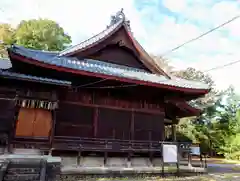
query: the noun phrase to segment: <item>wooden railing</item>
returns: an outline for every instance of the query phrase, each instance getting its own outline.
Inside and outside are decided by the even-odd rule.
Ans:
[[[34,149],[39,149],[43,151],[49,151],[51,148],[50,142],[48,137],[21,137],[17,136],[19,137],[14,137],[14,138],[11,143],[14,149],[15,148],[19,148]]]
[[[55,136],[51,143],[48,138],[31,138],[21,137],[15,138],[12,143],[13,147],[30,148],[40,149],[44,151],[52,150],[73,151],[81,152],[82,151],[110,152],[141,152],[145,153],[152,152],[161,152],[163,144],[174,144],[178,145],[180,153],[183,152],[187,153],[191,151],[190,150],[191,143],[185,142],[169,142],[161,141],[127,140],[112,139],[90,138],[74,137],[60,136]]]
[[[149,141],[127,140],[110,139],[92,138],[83,138],[71,137],[59,136],[55,136],[53,141],[53,145],[52,146],[54,150],[63,150],[84,151],[97,151],[118,152],[161,152],[162,146],[162,144],[176,144],[180,147],[180,151],[187,151],[190,147],[191,143],[185,143],[157,141]]]

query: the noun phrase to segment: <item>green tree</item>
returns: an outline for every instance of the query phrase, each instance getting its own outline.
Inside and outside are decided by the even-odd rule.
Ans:
[[[186,119],[180,120],[178,127],[178,132],[186,136],[194,142],[200,143],[203,151],[208,152],[212,150],[213,144],[211,140],[212,140],[212,129],[208,129],[212,127],[212,120],[215,118],[217,110],[224,94],[224,92],[220,92],[216,91],[213,87],[214,86],[214,82],[209,75],[202,72],[193,68],[188,68],[185,70],[180,71],[176,72],[173,72],[174,75],[178,77],[194,81],[202,82],[208,84],[211,89],[211,90],[208,94],[203,97],[196,100],[191,101],[190,104],[195,107],[199,108],[203,110],[203,114],[198,117],[184,118]]]
[[[211,89],[211,91],[203,97],[191,102],[194,105],[200,108],[208,108],[213,105],[214,105],[217,100],[219,100],[219,99],[224,92],[220,92],[215,89],[214,88],[214,82],[210,76],[201,71],[197,70],[193,68],[188,68],[185,70],[173,72],[173,73],[175,76],[189,80],[191,80],[201,82],[208,84]]]
[[[223,100],[223,104],[221,106],[218,110],[216,118],[216,120],[213,125],[212,134],[215,139],[213,142],[215,148],[218,153],[223,154],[226,156],[224,157],[232,158],[236,156],[239,157],[236,159],[239,159],[240,154],[239,150],[240,146],[240,106],[239,101],[240,103],[240,98],[234,91],[234,89],[230,88],[226,94]]]
[[[211,90],[206,96],[190,102],[193,106],[203,109],[203,114],[198,117],[193,117],[181,119],[177,127],[178,133],[181,137],[178,137],[178,140],[186,141],[186,137],[187,138],[196,143],[200,143],[202,151],[207,152],[211,154],[215,153],[223,155],[227,158],[232,159],[240,159],[240,97],[237,95],[232,87],[224,91],[217,91],[214,87],[214,82],[209,75],[202,72],[193,68],[187,68],[186,70],[178,71],[173,72],[173,67],[169,66],[167,61],[159,57],[154,57],[164,69],[178,77],[194,81],[199,81],[208,84]]]
[[[6,46],[11,44],[14,43],[14,38],[15,30],[8,24],[0,24],[0,58],[6,58],[7,56]]]
[[[59,51],[62,50],[71,43],[71,37],[65,33],[63,28],[61,27],[55,22],[51,20],[45,19],[31,19],[33,20],[24,21],[20,22],[20,23],[16,29],[15,38],[15,40],[16,44],[21,45],[28,48],[43,50],[55,51]]]

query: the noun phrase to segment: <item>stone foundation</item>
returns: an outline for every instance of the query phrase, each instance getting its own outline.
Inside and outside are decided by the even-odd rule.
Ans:
[[[61,157],[62,161],[62,163],[61,161],[62,166],[77,166],[77,158],[75,157],[71,157],[63,156]]]
[[[108,158],[106,165],[106,167],[121,167],[125,168],[128,167],[128,162],[126,158],[116,157],[112,158]]]
[[[119,157],[108,157],[104,165],[104,157],[88,156],[83,156],[79,158],[75,157],[67,156],[58,157],[44,156],[42,154],[39,150],[29,149],[15,149],[13,154],[6,154],[0,155],[0,180],[12,180],[17,181],[20,177],[24,180],[30,180],[28,179],[36,180],[40,178],[41,174],[45,174],[46,180],[54,181],[59,177],[60,173],[64,175],[75,174],[81,174],[85,175],[98,174],[146,174],[144,173],[161,174],[162,172],[162,163],[161,158],[154,158],[151,163],[150,158],[138,157],[132,157],[130,162],[127,158]],[[189,172],[197,172],[201,173],[206,172],[205,168],[182,166],[180,166],[180,171]],[[169,168],[165,166],[164,172],[167,173]]]
[[[162,160],[159,158],[154,158],[152,161],[152,165],[155,167],[161,167],[162,165]]]
[[[13,154],[24,155],[42,155],[43,154],[40,150],[36,149],[26,149],[16,148],[14,149],[13,150]]]
[[[85,175],[85,174],[89,175],[94,174],[126,174],[151,173],[158,174],[162,173],[162,163],[160,158],[154,158],[152,162],[152,164],[149,158],[140,158],[142,157],[135,158],[131,158],[131,162],[128,162],[127,158],[117,157],[108,157],[106,161],[106,164],[104,166],[104,158],[102,157],[86,156],[88,157],[81,157],[79,166],[75,163],[77,163],[77,157],[74,157],[68,158],[69,162],[62,162],[62,174],[81,174]],[[206,169],[202,168],[191,167],[185,166],[180,166],[180,170],[184,171],[185,172],[197,172],[201,173],[206,172]],[[165,172],[172,172],[168,167],[165,167]],[[67,158],[61,157],[63,158],[63,160]],[[174,172],[176,172],[176,168],[175,170]]]
[[[143,158],[139,157],[137,158],[133,158],[131,159],[131,163],[132,167],[152,167],[152,163],[151,163],[149,158]]]
[[[80,166],[83,167],[103,167],[104,165],[104,158],[102,157],[82,157],[80,161]]]

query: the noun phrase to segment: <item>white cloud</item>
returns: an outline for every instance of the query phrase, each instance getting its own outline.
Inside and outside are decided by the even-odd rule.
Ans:
[[[185,0],[176,0],[178,1],[174,0],[163,0],[163,5],[167,8],[173,12],[178,12],[178,13],[185,10],[187,6],[187,1]]]
[[[75,43],[76,43],[83,39],[99,32],[106,28],[110,21],[110,16],[118,11],[122,8],[124,8],[125,12],[134,23],[138,27],[139,22],[137,14],[135,15],[137,11],[133,8],[133,0],[118,0],[114,1],[108,0],[104,0],[100,1],[96,0],[89,0],[85,1],[81,0],[61,0],[61,3],[57,0],[33,0],[5,0],[0,2],[0,6],[2,6],[3,12],[0,13],[0,22],[5,21],[9,22],[14,25],[17,25],[20,21],[24,19],[39,18],[48,18],[57,21],[72,37]]]
[[[194,4],[189,0],[182,0],[175,3],[166,0],[164,4],[170,11],[178,14],[178,17],[182,17],[186,19],[186,21],[177,21],[166,15],[162,17],[163,23],[156,27],[157,32],[152,31],[151,35],[152,39],[144,46],[150,51],[157,53],[163,53],[180,44],[199,35],[216,26],[225,22],[238,14],[240,15],[240,7],[238,2],[230,1],[223,1],[214,3],[214,1],[207,3],[204,1],[199,1]],[[240,59],[239,47],[240,41],[240,18],[230,24],[216,31],[173,52],[165,56],[172,62],[170,63],[180,69],[181,69],[191,66],[201,70],[206,70]],[[216,82],[218,88],[223,89],[227,88],[229,85],[233,84],[239,93],[240,92],[240,88],[237,77],[240,77],[240,63],[237,64],[209,72],[210,74]]]
[[[55,0],[2,0],[0,3],[0,9],[4,10],[0,14],[0,22],[9,22],[16,26],[22,19],[39,18],[48,18],[57,21],[72,37],[75,44],[101,31],[109,24],[110,16],[122,8],[130,21],[133,32],[136,37],[150,53],[161,54],[186,41],[193,38],[240,13],[240,4],[236,1],[220,1],[210,0],[206,1],[200,0],[184,0],[163,0],[162,3],[165,8],[174,13],[174,17],[169,14],[164,14],[161,8],[159,10],[159,1],[157,6],[149,6],[145,7],[139,11],[135,8],[134,0],[89,0],[85,1],[81,0],[63,0],[59,1]],[[205,70],[240,59],[240,54],[238,49],[240,42],[240,18],[227,26],[181,48],[165,56],[178,68],[184,68],[192,66],[201,70]],[[237,78],[240,77],[240,63],[228,67],[210,72],[217,84],[218,88],[225,88],[232,84],[240,91]],[[146,17],[150,16],[155,18],[158,18],[160,22],[150,19],[146,23]],[[184,18],[180,22],[179,18]],[[156,2],[150,0],[147,2]],[[140,3],[140,1],[135,2]]]

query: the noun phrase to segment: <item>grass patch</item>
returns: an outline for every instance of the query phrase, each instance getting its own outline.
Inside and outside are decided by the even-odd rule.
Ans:
[[[62,180],[61,178],[61,181],[122,181],[120,180],[125,181],[219,181],[240,180],[240,174],[232,173],[227,174],[221,173],[223,174],[218,174],[202,175],[198,176],[180,177],[167,177],[163,178],[158,176],[145,176],[127,177],[115,177],[101,178],[101,176],[93,178],[89,177],[87,177],[79,179],[70,179]]]
[[[192,177],[169,177],[165,178],[159,177],[152,177],[136,178],[100,178],[97,180],[95,181],[115,181],[119,180],[134,181],[216,181],[216,179],[212,178],[209,176],[196,176]]]

